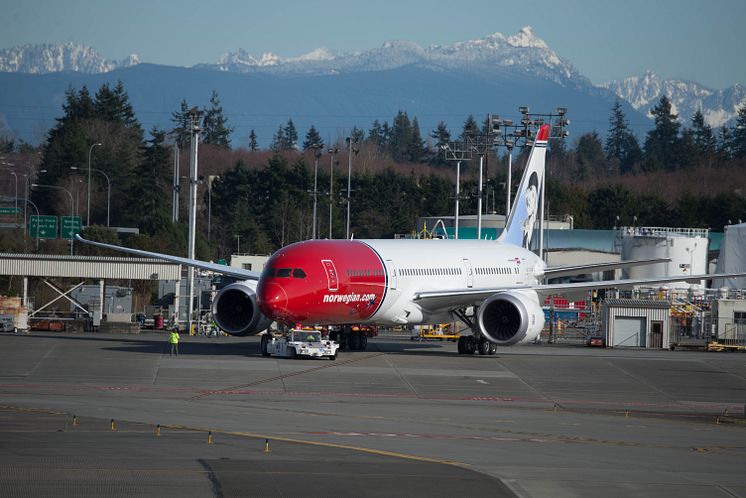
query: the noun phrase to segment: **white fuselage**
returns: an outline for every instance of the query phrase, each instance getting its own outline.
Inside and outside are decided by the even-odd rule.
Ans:
[[[446,309],[425,310],[415,302],[414,297],[419,292],[465,289],[479,289],[536,285],[542,278],[546,265],[537,255],[523,248],[510,244],[481,240],[360,240],[377,252],[383,261],[387,272],[387,289],[384,301],[370,321],[398,324],[435,323],[451,320],[450,312]]]

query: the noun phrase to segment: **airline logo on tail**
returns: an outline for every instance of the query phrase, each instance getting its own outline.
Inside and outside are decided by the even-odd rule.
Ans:
[[[520,246],[529,250],[535,222],[537,221],[545,168],[546,149],[549,136],[550,125],[544,123],[539,130],[535,140],[516,196],[505,228],[499,240],[503,242]]]

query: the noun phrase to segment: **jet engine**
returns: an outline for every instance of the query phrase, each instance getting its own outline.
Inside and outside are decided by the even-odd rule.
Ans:
[[[489,298],[478,308],[477,317],[478,327],[486,339],[500,346],[509,346],[519,343],[526,343],[535,340],[542,331],[544,324],[544,312],[539,304],[537,295],[533,292],[510,291],[497,293]]]
[[[219,291],[212,302],[212,316],[219,328],[230,335],[241,336],[253,335],[262,331],[269,327],[271,320],[262,314],[257,304],[256,293],[257,281],[243,281],[230,284]]]

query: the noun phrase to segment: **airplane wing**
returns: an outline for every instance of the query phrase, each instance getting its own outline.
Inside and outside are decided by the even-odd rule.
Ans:
[[[661,259],[633,260],[626,261],[602,263],[583,265],[573,265],[554,267],[545,269],[544,274],[544,278],[553,278],[612,270],[623,268],[656,264],[670,262],[671,260],[667,258]]]
[[[245,280],[259,280],[260,273],[224,265],[186,258],[119,246],[85,239],[79,235],[75,235],[77,241],[98,247],[127,253],[143,257],[153,258],[211,271],[224,275]]]
[[[725,279],[746,276],[746,272],[728,273],[682,276],[615,280],[554,284],[545,284],[475,289],[460,289],[436,291],[415,292],[413,300],[418,303],[424,308],[429,310],[452,309],[457,307],[478,304],[496,293],[514,290],[532,290],[538,293],[540,297],[567,292],[573,292],[612,288],[626,288],[643,285],[676,282],[686,282],[697,283],[703,280],[714,279]]]

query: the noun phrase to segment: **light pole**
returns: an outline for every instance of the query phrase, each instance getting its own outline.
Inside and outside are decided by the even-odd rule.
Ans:
[[[90,226],[90,197],[91,175],[91,157],[93,148],[97,146],[102,146],[102,143],[98,142],[93,144],[89,147],[88,160],[88,174],[87,197],[87,213],[86,226]]]
[[[208,243],[211,239],[211,196],[212,184],[215,179],[219,179],[221,177],[218,175],[209,175],[208,178],[208,186],[207,190],[208,196],[208,222],[207,233]]]
[[[514,141],[510,140],[505,140],[505,145],[508,151],[508,164],[506,196],[506,212],[505,216],[507,225],[507,220],[510,214],[511,206],[512,173],[512,150],[514,146]]]
[[[110,177],[103,171],[99,169],[94,168],[90,169],[99,173],[103,175],[107,182],[107,221],[106,226],[109,227],[110,225],[110,206],[111,190],[111,186]],[[79,170],[79,167],[71,167],[70,170]]]
[[[17,217],[18,211],[18,177],[16,172],[14,171],[10,171],[10,174],[14,176],[15,180],[15,209],[14,214],[16,222],[16,226],[18,224],[17,221],[18,215]]]
[[[333,239],[333,175],[334,155],[338,153],[340,149],[334,148],[329,148],[328,152],[330,155],[330,179],[329,202],[329,239]]]
[[[190,118],[190,173],[189,218],[188,258],[194,260],[195,255],[196,219],[197,197],[198,169],[198,144],[201,131],[200,123],[202,112],[195,107],[188,114]],[[189,299],[188,306],[188,333],[191,334],[193,325],[194,287],[194,268],[188,267],[188,274]],[[199,315],[200,302],[196,313]]]
[[[454,238],[457,239],[459,238],[459,213],[460,179],[460,172],[461,160],[458,160],[457,163],[456,189],[455,196],[455,207],[454,230]]]
[[[72,193],[68,190],[66,188],[54,185],[46,185],[34,183],[31,187],[41,187],[55,189],[64,191],[70,198],[71,206],[70,218],[72,222],[74,215],[74,199]],[[73,255],[74,235],[70,239],[70,254]]]
[[[315,161],[314,162],[314,179],[313,200],[313,204],[312,219],[313,223],[312,230],[312,239],[317,239],[317,199],[318,191],[317,187],[318,177],[318,161],[321,155],[320,147],[317,143],[313,148]]]
[[[481,241],[482,221],[482,207],[483,185],[483,168],[484,154],[479,154],[479,173],[478,194],[477,201],[478,205],[477,207],[478,211],[477,220],[477,239]]]
[[[348,169],[347,202],[346,230],[346,239],[350,239],[350,220],[351,198],[351,174],[352,158],[353,150],[357,155],[358,149],[353,149],[353,145],[357,140],[353,140],[352,133],[346,140],[348,143],[349,154],[348,155]]]
[[[38,231],[39,213],[38,207],[29,199],[27,198],[26,197],[25,202],[29,204],[33,207],[36,212],[37,218],[37,224],[36,245],[36,249],[38,253],[39,247],[39,235]]]

